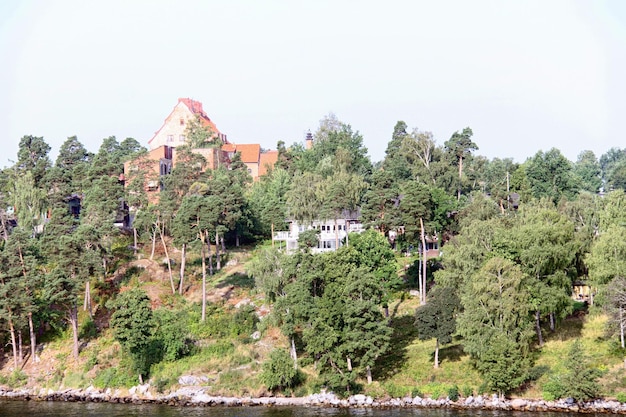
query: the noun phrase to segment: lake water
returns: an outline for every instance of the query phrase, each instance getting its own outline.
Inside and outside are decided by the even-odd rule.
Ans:
[[[366,417],[572,417],[578,415],[574,413],[560,413],[544,412],[538,413],[499,411],[465,410],[433,409],[413,409],[407,408],[399,409],[353,409],[302,407],[175,407],[159,405],[141,405],[125,404],[91,403],[43,402],[33,401],[12,401],[0,400],[0,417],[10,416],[45,417],[176,417],[325,417],[361,416]]]

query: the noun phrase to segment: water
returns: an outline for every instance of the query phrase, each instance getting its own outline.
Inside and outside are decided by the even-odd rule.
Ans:
[[[539,413],[472,410],[424,409],[399,408],[395,409],[349,409],[306,407],[176,407],[146,404],[142,405],[124,404],[94,403],[44,402],[32,401],[12,401],[0,400],[0,417],[16,416],[39,417],[181,417],[315,417],[343,417],[347,416],[362,417],[575,417],[576,413],[561,413],[543,412]]]

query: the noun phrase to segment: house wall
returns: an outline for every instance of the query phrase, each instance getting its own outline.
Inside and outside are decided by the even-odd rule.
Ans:
[[[150,149],[154,149],[164,145],[175,147],[186,143],[185,133],[187,126],[187,121],[195,117],[188,107],[181,101],[179,101],[169,116],[165,120],[164,124],[149,142]]]

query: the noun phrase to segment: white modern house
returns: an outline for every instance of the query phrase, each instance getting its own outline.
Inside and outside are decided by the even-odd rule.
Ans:
[[[345,212],[341,219],[317,220],[305,223],[293,220],[289,222],[289,230],[276,232],[273,235],[273,240],[278,247],[284,249],[289,253],[293,252],[298,249],[298,240],[300,233],[309,230],[319,230],[318,246],[311,249],[313,253],[317,253],[333,251],[344,244],[348,233],[360,233],[364,231],[364,227],[360,221],[356,212],[350,213]]]

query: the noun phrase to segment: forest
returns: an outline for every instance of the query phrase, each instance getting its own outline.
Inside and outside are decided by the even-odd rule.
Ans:
[[[601,330],[619,359],[625,354],[626,260],[626,149],[612,148],[599,157],[584,149],[572,163],[558,149],[540,150],[521,164],[508,157],[490,159],[480,156],[470,127],[458,131],[440,145],[429,132],[410,128],[400,120],[393,128],[383,161],[371,162],[360,133],[331,114],[322,119],[311,148],[278,141],[278,162],[268,174],[253,182],[238,156],[214,170],[206,169],[206,160],[192,148],[220,146],[209,133],[190,123],[190,145],[176,149],[179,161],[168,175],[159,177],[159,200],[151,199],[145,186],[151,174],[145,167],[147,151],[136,139],[104,138],[96,154],[87,150],[76,136],[65,140],[53,164],[50,147],[42,137],[22,136],[15,164],[0,171],[0,338],[5,354],[3,383],[25,379],[19,373],[25,363],[42,361],[42,345],[61,340],[71,347],[67,363],[83,361],[86,371],[104,363],[103,354],[88,350],[93,340],[106,338],[120,349],[121,364],[117,370],[101,369],[88,380],[97,386],[128,386],[149,380],[155,386],[173,385],[182,372],[163,376],[170,363],[232,353],[240,348],[229,339],[253,343],[250,334],[279,332],[281,341],[267,355],[239,361],[252,364],[255,375],[249,383],[272,392],[294,393],[325,387],[343,393],[367,390],[369,385],[392,378],[396,364],[389,364],[390,353],[400,345],[397,328],[399,303],[416,292],[418,306],[410,315],[411,338],[435,342],[431,366],[440,367],[439,349],[457,343],[487,391],[507,395],[542,377],[544,396],[585,400],[603,394],[598,381],[608,365],[586,360],[584,347],[575,342],[568,354],[572,367],[539,372],[536,363],[547,337],[560,329],[567,318],[580,312],[605,316]],[[345,210],[358,210],[367,231],[353,235],[336,251],[316,255],[311,249],[318,241],[315,229],[300,234],[299,249],[290,255],[271,245],[273,230],[286,230],[288,218],[311,224],[315,220],[337,220]],[[230,253],[243,250],[248,255],[243,271],[236,273],[249,295],[270,308],[264,316],[253,302],[234,310],[207,298],[208,290],[233,258]],[[165,279],[133,277],[142,273],[133,263],[140,259],[157,262]],[[423,260],[426,237],[441,243],[441,256]],[[159,300],[147,291],[148,280],[162,289]],[[138,161],[124,176],[124,162]],[[119,227],[125,217],[133,220],[129,227]],[[586,288],[587,293],[573,294],[574,288]]]

